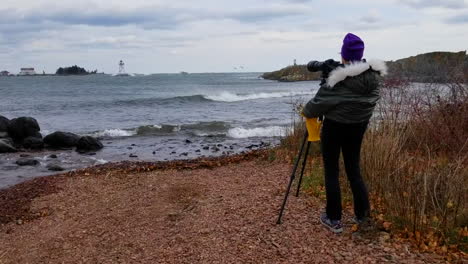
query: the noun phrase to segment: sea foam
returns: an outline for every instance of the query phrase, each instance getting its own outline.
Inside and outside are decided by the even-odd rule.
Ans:
[[[251,129],[239,127],[233,128],[228,130],[227,136],[233,138],[240,138],[261,137],[274,137],[285,136],[287,131],[287,128],[279,126],[272,126],[268,127],[264,127],[250,128]]]
[[[93,133],[92,135],[98,137],[127,137],[132,136],[136,134],[136,131],[134,130],[115,129],[114,129],[106,129],[106,130]]]

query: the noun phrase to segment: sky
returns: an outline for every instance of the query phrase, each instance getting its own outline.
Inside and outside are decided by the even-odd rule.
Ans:
[[[232,1],[210,0],[62,0],[0,0],[0,69],[17,73],[21,67],[33,67],[39,72],[53,73],[59,67],[77,65],[92,70],[109,73],[117,73],[119,59],[126,63],[126,72],[133,73],[213,72],[257,72],[272,71],[291,64],[295,58],[300,65],[312,60],[338,59],[343,37],[349,32],[359,35],[366,44],[365,58],[377,58],[385,60],[393,60],[433,51],[465,51],[468,46],[468,0],[240,0]]]

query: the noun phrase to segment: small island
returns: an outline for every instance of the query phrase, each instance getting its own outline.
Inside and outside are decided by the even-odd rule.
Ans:
[[[277,71],[270,72],[264,73],[261,77],[265,79],[271,80],[275,80],[283,82],[309,81],[316,80],[320,80],[320,72],[309,72],[306,65],[292,65]]]
[[[90,72],[83,68],[76,66],[78,65],[73,65],[75,66],[61,68],[63,67],[58,68],[56,72],[56,75],[83,75],[96,74],[97,72],[97,70],[92,71]]]

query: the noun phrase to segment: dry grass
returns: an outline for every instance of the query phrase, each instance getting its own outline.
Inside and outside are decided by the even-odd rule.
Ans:
[[[397,224],[413,232],[428,231],[435,233],[439,243],[451,242],[466,243],[466,233],[462,229],[468,225],[468,168],[467,164],[468,114],[468,98],[467,87],[457,82],[444,86],[428,84],[417,88],[401,81],[398,85],[391,84],[383,86],[381,103],[376,119],[366,135],[363,147],[362,162],[363,173],[369,184],[374,195],[382,199],[386,215]]]

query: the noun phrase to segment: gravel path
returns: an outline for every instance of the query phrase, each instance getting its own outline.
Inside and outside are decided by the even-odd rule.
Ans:
[[[28,210],[36,215],[35,219],[11,221],[0,226],[0,263],[436,263],[443,262],[442,257],[430,254],[422,254],[412,251],[408,245],[397,245],[386,242],[378,235],[351,233],[349,219],[344,234],[334,235],[319,224],[318,216],[324,204],[314,198],[303,195],[298,198],[291,195],[282,225],[275,224],[291,168],[289,164],[269,163],[260,158],[216,167],[178,170],[174,169],[126,173],[102,170],[98,174],[81,173],[53,178],[47,183],[50,193],[37,195],[30,203]],[[55,188],[50,188],[52,181]]]

